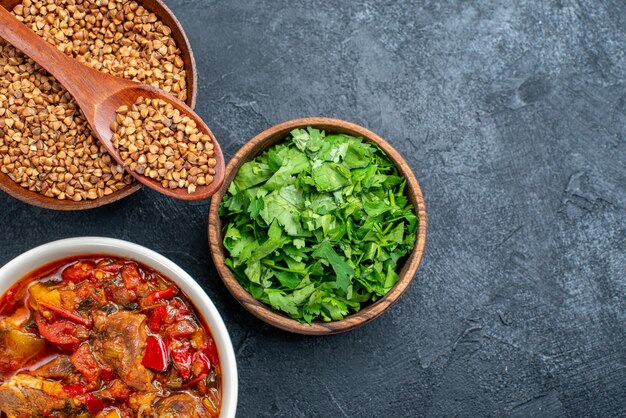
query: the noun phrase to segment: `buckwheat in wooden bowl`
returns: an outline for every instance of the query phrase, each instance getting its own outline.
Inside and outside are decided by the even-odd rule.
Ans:
[[[95,208],[121,199],[139,190],[141,186],[112,159],[91,133],[91,129],[73,98],[56,80],[23,54],[0,38],[0,190],[28,204],[55,210],[79,210]],[[90,0],[83,2],[68,0],[0,0],[0,6],[9,10],[38,34],[64,52],[92,68],[136,81],[153,85],[171,93],[194,109],[197,95],[197,72],[191,48],[181,25],[169,9],[159,0]]]
[[[258,134],[237,152],[227,166],[225,182],[213,198],[209,212],[209,245],[216,268],[228,290],[251,313],[269,324],[294,333],[313,335],[333,334],[351,330],[376,318],[398,300],[415,276],[423,255],[427,232],[427,217],[425,204],[419,184],[405,160],[388,142],[365,128],[341,120],[325,118],[305,118],[285,122]],[[288,201],[296,201],[291,213],[297,221],[293,222],[281,215],[280,200],[283,196]],[[358,193],[357,188],[374,187],[377,193],[359,195],[362,201],[347,209],[345,203]],[[393,254],[384,250],[385,238],[392,242],[389,248],[400,248],[404,242],[403,252],[395,253],[399,260],[388,263]],[[323,157],[324,141],[333,142],[340,148],[344,140],[348,142],[347,148],[331,150]],[[336,213],[331,207],[340,208],[349,220],[342,225],[338,216],[332,219],[323,214]],[[252,203],[238,203],[234,197],[242,192],[255,194]],[[361,242],[377,240],[376,248],[366,255]],[[386,231],[378,223],[386,209],[395,215],[385,221]],[[378,198],[388,192],[395,195],[385,204]],[[312,204],[306,190],[320,191]],[[249,224],[243,217],[232,218],[244,212],[252,213]],[[273,200],[265,197],[280,189],[280,196]],[[357,176],[361,179],[353,194],[351,189]],[[237,177],[243,165],[254,160],[244,168],[245,176]],[[362,268],[360,264],[371,266],[379,261],[379,268]],[[312,156],[310,162],[303,161],[303,153]],[[285,158],[290,158],[292,167],[285,167]],[[376,181],[385,182],[383,186],[371,186]],[[277,167],[281,167],[290,173],[278,173]],[[385,179],[381,172],[390,173],[391,178]],[[266,180],[261,187],[251,185],[260,184],[262,176]],[[251,247],[254,256],[244,255]],[[363,256],[353,257],[356,251],[361,251]],[[353,248],[346,248],[346,242],[354,244]],[[225,236],[230,250],[224,248]],[[383,292],[373,288],[378,285],[382,286]],[[379,283],[370,279],[378,275]],[[376,164],[367,161],[377,157]],[[303,307],[302,298],[309,298]],[[373,223],[364,223],[368,217]],[[219,210],[224,200],[226,206]],[[387,265],[387,272],[380,265]]]

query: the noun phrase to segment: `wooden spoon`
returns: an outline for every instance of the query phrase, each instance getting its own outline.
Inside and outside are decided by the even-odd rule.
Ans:
[[[198,186],[195,192],[189,194],[186,188],[169,189],[162,186],[160,182],[127,169],[130,174],[143,184],[161,193],[175,198],[187,200],[197,200],[206,198],[214,194],[223,183],[225,171],[223,155],[214,135],[197,114],[185,104],[164,91],[148,85],[134,82],[97,71],[86,66],[69,57],[37,35],[4,8],[0,6],[0,36],[30,57],[56,78],[69,92],[75,99],[92,128],[93,132],[113,158],[124,168],[124,163],[111,141],[113,135],[110,126],[116,117],[116,110],[124,105],[131,107],[140,97],[163,100],[171,104],[183,114],[188,116],[195,121],[200,132],[209,135],[214,145],[214,157],[217,162],[212,182],[204,186]]]

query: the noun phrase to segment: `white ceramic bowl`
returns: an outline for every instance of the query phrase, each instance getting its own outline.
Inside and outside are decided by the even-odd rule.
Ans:
[[[226,327],[215,306],[207,295],[194,279],[175,263],[163,256],[142,246],[121,240],[97,237],[82,237],[62,240],[49,243],[35,248],[15,258],[0,269],[0,295],[18,280],[46,264],[68,257],[93,254],[117,256],[137,261],[161,273],[176,283],[179,287],[189,298],[208,324],[218,348],[222,370],[223,384],[221,418],[234,418],[236,413],[238,390],[238,381],[236,361],[232,344]]]

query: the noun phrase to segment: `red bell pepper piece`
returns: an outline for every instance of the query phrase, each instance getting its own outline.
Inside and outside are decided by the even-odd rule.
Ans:
[[[39,332],[46,340],[64,350],[74,350],[84,338],[81,336],[87,336],[88,332],[86,328],[82,326],[68,321],[62,320],[52,323],[48,323],[44,317],[38,312],[34,313],[36,323],[38,327]]]
[[[151,310],[149,324],[150,329],[154,332],[158,332],[163,324],[165,319],[167,315],[167,306],[158,306]]]
[[[180,347],[182,348],[174,349],[171,353],[174,364],[178,371],[181,377],[186,380],[190,377],[191,373],[191,365],[193,358],[194,353],[194,349],[190,347]]]
[[[217,347],[212,337],[211,336],[207,336],[207,346],[204,352],[208,358],[211,364],[215,365],[219,363],[219,355]]]
[[[74,366],[85,378],[89,383],[93,383],[99,378],[101,371],[100,364],[96,361],[88,344],[84,343],[71,355],[70,360]]]
[[[69,320],[76,323],[83,325],[90,328],[90,321],[86,318],[80,316],[69,311],[65,309],[46,302],[41,301],[39,304],[40,306],[53,312],[59,316]]]
[[[103,400],[90,393],[83,394],[85,395],[80,395],[80,399],[87,408],[92,416],[94,416],[104,409],[105,405]]]
[[[154,336],[148,336],[146,342],[146,347],[144,356],[142,360],[141,364],[147,367],[163,372],[167,370],[170,360],[170,354],[168,345],[160,337]]]
[[[79,384],[71,384],[69,385],[63,386],[63,389],[66,394],[71,397],[74,397],[81,394],[85,393],[86,389],[83,385]]]
[[[146,298],[153,302],[162,299],[171,299],[177,295],[178,294],[178,290],[174,287],[170,287],[163,290],[159,290],[151,292]]]
[[[101,376],[107,383],[114,379],[114,373],[112,368],[108,366],[104,366],[101,371]]]
[[[142,301],[142,306],[149,306],[155,304],[158,300],[165,299],[172,299],[178,294],[178,290],[174,287],[170,287],[163,290],[157,290],[152,292],[145,297]]]

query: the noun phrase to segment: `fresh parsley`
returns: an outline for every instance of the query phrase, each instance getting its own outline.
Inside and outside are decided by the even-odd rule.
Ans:
[[[350,313],[358,311],[362,305],[384,296],[398,281],[398,262],[411,252],[415,243],[418,219],[404,192],[406,181],[398,172],[392,161],[375,145],[358,138],[342,134],[330,134],[310,128],[293,130],[286,141],[275,146],[241,167],[220,206],[220,214],[224,222],[224,245],[230,255],[226,262],[246,290],[256,299],[302,322],[340,320]]]

